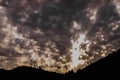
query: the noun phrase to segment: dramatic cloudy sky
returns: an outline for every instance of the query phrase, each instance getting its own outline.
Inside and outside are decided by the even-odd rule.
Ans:
[[[17,66],[26,66],[39,67],[45,70],[60,73],[64,73],[72,70],[77,71],[75,70],[81,69],[85,67],[91,63],[94,62],[99,59],[104,57],[120,48],[120,5],[120,1],[118,0],[0,0],[0,64],[0,68],[9,69],[14,68]]]

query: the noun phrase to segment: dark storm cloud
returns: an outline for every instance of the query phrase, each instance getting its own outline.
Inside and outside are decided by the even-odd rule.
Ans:
[[[61,62],[63,65],[71,60],[71,54],[69,50],[69,48],[72,46],[71,39],[80,33],[88,32],[86,34],[87,39],[91,42],[91,44],[89,48],[90,50],[85,52],[90,56],[83,58],[87,60],[91,57],[97,57],[94,59],[101,57],[103,49],[103,47],[106,47],[105,51],[108,51],[107,55],[108,54],[114,49],[120,47],[120,15],[117,11],[116,5],[112,4],[113,0],[0,0],[0,5],[5,8],[7,14],[6,16],[11,24],[18,28],[17,29],[18,33],[23,34],[25,38],[29,41],[29,39],[36,41],[38,46],[40,47],[40,51],[38,52],[39,58],[42,54],[48,57],[49,55],[44,53],[47,46],[55,55],[55,53],[60,54],[51,57],[56,61],[55,68],[57,65],[57,71],[61,70],[61,66],[60,64],[59,66],[57,62]],[[16,56],[17,52],[13,49],[5,48],[1,48],[0,46],[0,56],[7,56],[7,55],[6,51],[9,52],[8,56],[9,58],[9,55]],[[27,46],[23,46],[28,42],[24,40],[23,41],[24,42],[19,42],[22,40],[15,38],[16,43],[14,44],[18,43],[20,47],[20,48],[28,50],[32,45],[33,47],[32,42]],[[90,10],[94,10],[92,9],[97,9],[94,23],[90,18],[90,14],[89,16],[86,15],[91,13],[90,12]],[[73,22],[77,22],[76,23],[81,25],[81,28],[72,32],[70,31],[73,27]],[[1,39],[0,43],[2,43],[2,41],[7,35],[8,34],[1,33],[0,37]],[[66,57],[66,61],[59,58],[59,57],[63,55],[67,56]],[[39,30],[44,33],[43,34],[37,33],[36,34],[37,30]],[[93,52],[98,52],[99,54],[98,55]],[[58,52],[54,50],[58,48]],[[24,35],[28,33],[27,37]],[[117,29],[115,29],[115,26],[117,26]],[[42,65],[43,68],[46,65]],[[27,53],[26,52],[25,57]],[[1,26],[2,22],[0,25]],[[1,29],[4,27],[0,28]],[[87,44],[82,44],[85,45]]]

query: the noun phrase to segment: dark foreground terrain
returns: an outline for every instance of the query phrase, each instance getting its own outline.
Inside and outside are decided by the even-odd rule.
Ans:
[[[15,80],[19,79],[24,80],[95,80],[100,79],[102,80],[111,78],[112,79],[116,80],[120,79],[119,75],[120,73],[120,49],[116,52],[113,53],[115,54],[112,54],[105,58],[98,61],[99,62],[94,63],[86,68],[82,70],[78,70],[78,72],[76,73],[72,72],[72,71],[68,73],[64,74],[60,74],[44,71],[40,69],[36,69],[27,67],[19,67],[10,71],[8,71],[1,69],[0,72],[0,77],[4,79],[0,79],[3,80],[11,80],[15,79]]]

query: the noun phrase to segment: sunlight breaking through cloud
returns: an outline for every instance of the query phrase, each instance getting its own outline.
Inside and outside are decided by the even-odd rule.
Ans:
[[[83,56],[83,55],[87,55],[85,51],[88,51],[89,50],[90,42],[91,41],[86,40],[86,36],[87,35],[83,34],[80,33],[78,37],[75,41],[71,40],[72,46],[71,50],[70,50],[72,54],[71,53],[71,58],[72,62],[70,68],[70,69],[74,69],[75,68],[79,66],[77,65],[81,65],[85,63],[85,60],[79,58]],[[85,47],[86,48],[82,48],[82,46]],[[84,45],[85,46],[83,46],[83,45]]]

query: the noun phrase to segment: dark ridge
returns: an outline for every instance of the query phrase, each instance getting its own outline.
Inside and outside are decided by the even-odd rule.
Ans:
[[[116,52],[112,52],[115,53],[108,56],[107,57],[100,60],[94,63],[82,70],[78,70],[77,73],[75,73],[72,71],[68,73],[64,74],[59,74],[51,72],[48,72],[41,69],[37,69],[28,67],[19,67],[15,69],[9,71],[1,69],[0,72],[0,77],[5,79],[2,80],[6,80],[10,79],[12,80],[16,78],[17,79],[24,79],[26,78],[30,80],[42,79],[43,80],[96,80],[100,79],[102,80],[111,78],[118,79],[118,78],[120,79],[119,75],[120,73],[120,49]]]

